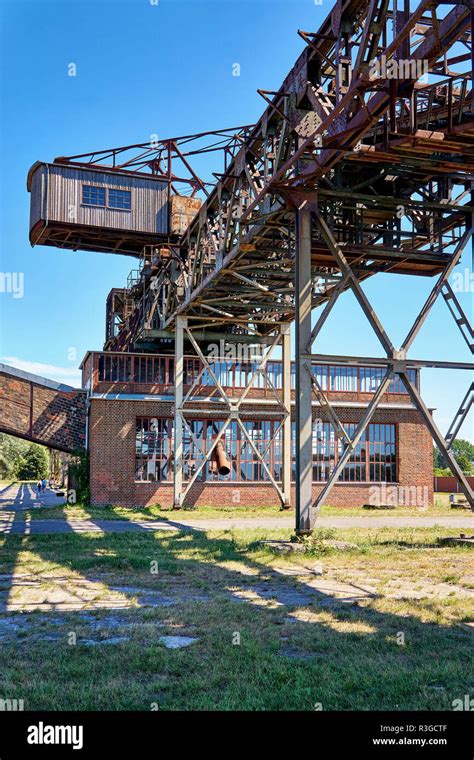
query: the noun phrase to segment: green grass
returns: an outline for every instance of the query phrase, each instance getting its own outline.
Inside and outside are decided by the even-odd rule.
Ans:
[[[174,601],[168,606],[140,608],[133,593],[120,594],[130,601],[115,628],[104,636],[129,635],[127,643],[86,648],[79,642],[91,635],[82,612],[62,612],[57,601],[55,611],[22,613],[29,626],[13,643],[0,641],[0,696],[25,700],[26,709],[150,710],[153,703],[161,710],[185,709],[312,710],[320,702],[324,710],[450,710],[452,701],[473,691],[472,635],[465,623],[473,618],[471,601],[458,595],[472,584],[472,553],[464,547],[439,547],[438,536],[457,531],[406,529],[338,530],[333,536],[359,544],[356,551],[277,557],[258,543],[261,538],[289,538],[289,530],[249,530],[196,533],[57,534],[32,536],[9,535],[0,540],[0,574],[14,573],[22,583],[12,589],[7,578],[0,581],[0,601],[8,608],[34,597],[33,581],[41,586],[51,601],[58,586],[79,597],[87,584],[96,586],[102,600],[112,593],[111,585],[156,589]],[[307,586],[311,582],[353,583],[355,589],[372,587],[376,594],[356,604],[339,602]],[[394,599],[393,589],[435,588],[447,583],[453,594]],[[165,649],[158,638],[174,633],[199,638],[191,647],[175,651]],[[323,577],[282,575],[295,565],[312,567],[317,560],[323,563]],[[283,593],[304,595],[285,604],[280,603]],[[40,639],[45,630],[60,637],[53,643]],[[99,623],[110,611],[102,610],[91,612]],[[66,642],[71,631],[78,635],[75,647]],[[158,575],[150,573],[150,562],[158,562]],[[396,644],[400,631],[405,635],[405,646]],[[231,642],[240,633],[240,646]]]
[[[25,516],[32,519],[59,519],[65,517],[69,519],[83,519],[144,520],[217,519],[248,518],[294,518],[294,509],[281,509],[276,505],[258,507],[246,505],[223,506],[219,507],[205,506],[178,509],[164,508],[158,505],[147,507],[128,508],[117,505],[99,507],[77,504],[54,507],[38,507],[22,510]],[[323,516],[370,517],[416,517],[457,516],[470,513],[459,510],[454,510],[447,504],[431,506],[426,508],[408,507],[401,507],[391,510],[374,510],[355,507],[344,507],[324,506],[321,513]]]
[[[195,519],[258,518],[262,517],[281,518],[294,518],[294,509],[282,509],[275,505],[254,506],[243,504],[217,507],[206,505],[174,509],[157,504],[147,507],[130,508],[119,505],[111,505],[99,507],[81,504],[67,505],[56,507],[39,507],[21,510],[28,519],[59,519],[66,516],[71,519],[157,520],[161,519],[176,520],[190,518]],[[330,505],[324,505],[321,515],[328,516],[366,517],[375,516],[391,517],[428,516],[448,516],[470,513],[452,509],[449,503],[449,494],[436,493],[434,497],[434,503],[426,507],[399,507],[387,510],[375,509],[368,509],[360,507],[337,507]],[[462,495],[456,495],[456,501],[463,499]],[[10,484],[4,481],[3,487]]]
[[[191,517],[195,519],[246,517],[292,517],[295,509],[281,509],[275,505],[254,507],[240,504],[241,505],[225,506],[221,507],[203,506],[192,508],[173,510],[163,509],[158,506],[149,508],[158,517],[164,517],[172,513],[173,517]],[[389,517],[412,516],[444,516],[456,514],[460,515],[459,511],[451,509],[448,500],[437,499],[434,504],[425,508],[415,507],[399,507],[390,510],[370,509],[359,507],[344,507],[328,505],[323,506],[321,514],[325,516],[344,516],[365,517],[378,516]]]

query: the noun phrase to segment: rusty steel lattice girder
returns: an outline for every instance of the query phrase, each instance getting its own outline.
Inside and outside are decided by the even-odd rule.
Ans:
[[[351,289],[384,347],[385,386],[397,372],[472,504],[472,493],[450,452],[449,444],[437,429],[406,372],[411,366],[427,366],[406,358],[408,350],[441,293],[453,313],[460,315],[457,301],[450,298],[448,279],[469,241],[474,211],[474,103],[472,85],[472,0],[447,4],[436,0],[397,3],[392,0],[337,0],[318,31],[299,31],[306,47],[277,91],[258,90],[267,106],[255,126],[211,133],[224,139],[225,165],[212,187],[201,181],[191,165],[194,150],[183,147],[199,135],[164,141],[158,158],[150,157],[149,146],[140,145],[109,151],[114,165],[161,172],[171,182],[176,179],[164,160],[167,149],[185,166],[193,193],[200,193],[203,203],[184,233],[165,248],[144,251],[136,279],[124,292],[130,312],[106,347],[127,350],[134,346],[152,349],[160,340],[184,334],[181,319],[193,335],[210,336],[217,331],[234,340],[250,335],[270,341],[276,326],[296,319],[297,489],[298,531],[311,530],[321,501],[326,499],[339,473],[336,469],[313,507],[310,471],[311,396],[314,392],[336,426],[340,424],[306,368],[315,339],[341,294]],[[439,278],[402,347],[396,350],[361,286],[378,272]],[[379,388],[352,440],[346,440],[345,460],[384,392]],[[323,311],[312,328],[312,311],[321,305]],[[462,314],[462,336],[473,332]],[[120,155],[130,149],[133,157],[124,162]],[[466,406],[465,402],[455,420],[456,429]],[[364,356],[347,359],[364,364]],[[471,366],[452,362],[451,368]],[[429,366],[447,366],[434,360]]]
[[[474,127],[466,73],[455,75],[451,72],[449,51],[458,39],[469,45],[470,13],[460,5],[438,20],[435,3],[423,3],[412,13],[397,14],[397,36],[385,47],[378,47],[383,37],[388,40],[391,15],[387,3],[371,3],[368,11],[365,3],[337,4],[318,34],[306,34],[309,44],[205,203],[181,241],[188,254],[184,296],[171,303],[164,325],[171,326],[176,312],[214,324],[241,318],[258,322],[287,319],[294,309],[294,211],[306,197],[317,195],[323,215],[336,221],[338,238],[345,237],[347,259],[359,262],[357,276],[362,280],[378,271],[433,275],[442,271],[443,257],[464,227],[470,208],[463,203],[473,173],[472,138]],[[443,84],[423,85],[414,80],[373,78],[361,52],[366,47],[387,58],[407,49],[414,62],[425,61],[428,69],[437,71],[438,60],[444,61],[447,74]],[[330,274],[334,266],[325,244],[315,239],[312,254],[313,265]],[[401,205],[412,226],[411,233],[403,229],[398,210]],[[351,70],[349,51],[359,48],[357,69]],[[377,33],[366,29],[375,17]],[[314,300],[319,303],[330,294],[324,293]],[[470,59],[469,54],[453,58]]]
[[[292,317],[296,307],[297,484],[297,531],[311,531],[318,513],[370,421],[394,373],[398,374],[472,506],[473,492],[406,370],[422,365],[406,355],[440,293],[449,291],[448,279],[469,241],[473,209],[470,205],[474,166],[472,98],[468,88],[472,73],[451,68],[470,60],[472,13],[460,4],[439,18],[437,3],[422,3],[410,14],[409,2],[395,15],[393,36],[389,39],[389,3],[372,1],[366,10],[357,4],[338,4],[318,34],[303,34],[309,45],[247,140],[182,240],[189,253],[184,299],[175,303],[163,326],[171,325],[176,314],[184,314],[196,324],[231,329],[239,321],[264,334],[269,324]],[[312,343],[341,293],[350,287],[386,352],[386,373],[351,440],[311,375]],[[377,271],[439,277],[400,349],[396,349],[360,285]],[[345,448],[326,485],[313,503],[311,394],[313,390],[345,438]],[[405,57],[415,65],[406,77],[371,76],[370,65],[376,59],[406,61]],[[326,302],[317,327],[311,330],[312,308]],[[420,72],[444,76],[435,83],[421,84]],[[458,55],[449,52],[458,40],[468,52]],[[351,361],[363,366],[369,359],[351,357]],[[450,364],[451,368],[469,368],[469,363]],[[434,360],[429,366],[449,366]],[[354,46],[359,46],[353,68]]]
[[[299,424],[298,435],[303,453],[307,450],[302,466],[297,466],[297,475],[300,479],[300,486],[297,490],[297,528],[300,533],[310,532],[321,507],[344,469],[374,414],[395,373],[400,376],[413,403],[422,417],[432,436],[460,484],[461,488],[470,504],[474,506],[473,492],[466,477],[450,450],[452,434],[445,439],[438,429],[417,388],[408,375],[407,370],[427,366],[448,369],[473,369],[473,364],[468,362],[422,361],[408,359],[407,354],[447,282],[452,271],[461,258],[465,246],[471,235],[470,231],[465,232],[414,321],[401,346],[397,349],[386,332],[381,321],[369,301],[327,224],[317,208],[307,203],[299,211],[298,237],[299,271],[299,283],[297,303],[297,329],[299,334],[297,384],[300,388],[298,408]],[[330,412],[336,419],[332,422],[343,434],[343,451],[327,482],[317,497],[314,503],[310,489],[312,480],[308,460],[312,462],[311,441],[312,425],[307,423],[308,413],[311,409],[311,398],[304,373],[310,376],[312,385],[317,384],[311,369],[313,361],[329,361],[361,367],[378,365],[385,368],[385,374],[351,438],[345,430],[334,409]],[[324,322],[321,318],[311,332],[308,316],[308,307],[305,301],[305,269],[310,258],[310,238],[313,224],[319,229],[339,266],[343,280],[348,282],[360,306],[386,353],[386,358],[313,355],[312,347]],[[472,383],[460,409],[462,417],[455,429],[459,429],[472,403]],[[337,301],[337,296],[329,301],[323,313],[325,320]],[[463,321],[456,320],[461,333],[465,325],[465,315]]]
[[[307,45],[277,92],[259,91],[268,105],[256,125],[225,133],[226,164],[212,189],[206,183],[203,204],[181,238],[171,245],[175,266],[157,252],[161,270],[151,283],[149,276],[149,258],[143,254],[141,287],[134,290],[134,313],[129,317],[130,326],[111,348],[122,348],[141,340],[151,342],[173,326],[176,314],[186,315],[191,321],[232,331],[236,322],[248,323],[265,333],[265,324],[293,319],[295,300],[295,211],[309,195],[317,199],[322,215],[331,221],[360,282],[380,271],[431,276],[441,273],[448,250],[457,242],[471,212],[469,204],[474,163],[472,152],[474,125],[470,79],[471,13],[467,6],[425,2],[412,10],[408,1],[400,11],[390,2],[337,2],[318,32],[299,32]],[[184,146],[193,144],[193,135],[162,142],[159,161],[151,158],[144,145],[136,146],[138,157],[118,164],[121,168],[160,167],[163,178],[170,172],[164,162],[169,145],[176,146],[189,164],[200,149],[184,151]],[[314,295],[314,307],[330,298],[332,279],[337,269],[324,241],[316,236],[312,244],[312,266],[324,285]],[[391,77],[390,62],[400,65],[399,78]],[[426,72],[438,78],[431,82],[420,81]],[[197,172],[188,180],[197,192]]]
[[[265,475],[278,494],[282,507],[288,507],[290,503],[291,479],[291,381],[290,326],[286,324],[276,325],[261,356],[256,361],[247,387],[237,396],[223,388],[218,378],[218,371],[214,369],[216,363],[229,362],[226,357],[215,356],[211,359],[201,349],[186,318],[178,317],[176,322],[175,348],[174,479],[174,504],[177,509],[187,503],[186,499],[208,462],[212,462],[214,457],[225,452],[224,444],[226,431],[234,422],[241,432],[243,441],[249,445]],[[245,426],[245,418],[251,418],[249,411],[245,412],[245,401],[258,377],[264,377],[274,396],[272,409],[266,413],[278,422],[270,439],[264,442],[264,448],[250,435]],[[195,435],[189,421],[202,414],[202,408],[192,408],[199,405],[198,389],[202,376],[206,373],[210,374],[218,394],[214,399],[212,415],[221,422],[220,430],[213,438],[211,445],[206,448],[206,443]],[[201,368],[184,396],[184,374],[183,349],[185,335],[190,342],[200,363]],[[281,488],[267,462],[266,454],[279,435],[281,436],[283,465]],[[282,392],[278,393],[267,372],[267,366],[275,349],[280,344],[282,352]],[[183,481],[185,458],[183,442],[185,432],[189,437],[198,455],[194,461],[186,485]]]

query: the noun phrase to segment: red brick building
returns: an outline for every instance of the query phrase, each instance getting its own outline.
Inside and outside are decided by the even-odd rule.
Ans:
[[[94,505],[118,504],[129,506],[173,504],[174,398],[174,355],[89,352],[82,362],[83,384],[89,395],[87,433],[90,456],[91,500]],[[413,506],[432,501],[432,444],[431,437],[397,376],[392,382],[361,441],[356,447],[338,483],[330,494],[329,503],[340,507],[396,500]],[[223,437],[230,473],[222,476],[213,461],[207,462],[184,500],[185,505],[279,505],[278,494],[265,469],[237,424],[231,421]],[[184,394],[193,386],[193,408],[183,440],[183,483],[189,482],[224,423],[225,414],[221,407],[215,382],[206,372],[199,378],[199,361],[196,356],[184,358]],[[277,395],[281,386],[281,362],[273,361],[268,366],[266,375],[249,393],[241,407],[240,416],[249,435],[264,456],[266,464],[278,484],[282,476],[282,449],[274,387]],[[382,369],[327,365],[317,367],[317,378],[350,436],[382,378]],[[324,408],[313,401],[313,492],[315,497],[324,485],[342,450],[342,443]],[[219,382],[231,396],[239,398],[248,382],[248,368],[242,363],[223,362],[215,367]],[[294,394],[292,390],[292,417],[294,421]],[[420,380],[413,369],[412,378]],[[294,457],[294,429],[292,435]]]

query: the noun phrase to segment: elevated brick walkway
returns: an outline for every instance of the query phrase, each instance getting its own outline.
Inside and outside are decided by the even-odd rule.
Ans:
[[[86,392],[82,390],[22,371],[10,366],[0,363],[0,431],[70,453],[85,446],[86,422]]]

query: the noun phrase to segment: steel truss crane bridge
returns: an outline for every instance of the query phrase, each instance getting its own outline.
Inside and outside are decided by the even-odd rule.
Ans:
[[[472,507],[474,494],[449,447],[473,405],[474,386],[472,382],[446,436],[439,431],[408,371],[423,367],[472,370],[473,363],[418,359],[407,356],[438,298],[443,298],[472,354],[473,330],[448,280],[471,242],[474,207],[474,99],[472,84],[474,1],[425,0],[415,7],[410,0],[337,0],[318,31],[299,31],[305,49],[277,91],[259,90],[266,107],[257,124],[55,159],[59,163],[156,175],[167,184],[169,194],[185,184],[191,197],[203,202],[183,233],[144,246],[138,267],[125,288],[115,290],[120,331],[108,335],[107,350],[154,350],[165,341],[174,343],[176,374],[175,399],[175,505],[180,505],[230,424],[235,419],[285,505],[289,504],[291,469],[290,370],[290,322],[296,321],[296,528],[299,533],[311,532],[320,509],[362,436],[394,375],[398,374]],[[183,433],[193,409],[193,389],[183,395],[183,347],[186,340],[216,384],[227,419],[189,484],[183,489]],[[275,481],[262,453],[240,421],[240,410],[254,380],[262,375],[277,345],[283,347],[283,388],[274,392],[283,445],[283,476],[281,485]],[[363,288],[363,282],[381,273],[430,278],[434,284],[401,345],[394,344]],[[383,369],[383,379],[351,437],[310,367],[331,362],[358,367],[377,366]],[[317,352],[319,333],[342,293],[351,290],[382,346],[381,357],[326,355]],[[221,339],[230,343],[261,344],[264,349],[249,387],[237,401],[229,397],[220,384],[204,347]],[[343,454],[315,502],[312,495],[312,397],[316,398],[345,442]],[[220,151],[224,164],[211,182],[203,181],[192,165],[206,154]],[[392,282],[404,300],[399,277]]]

